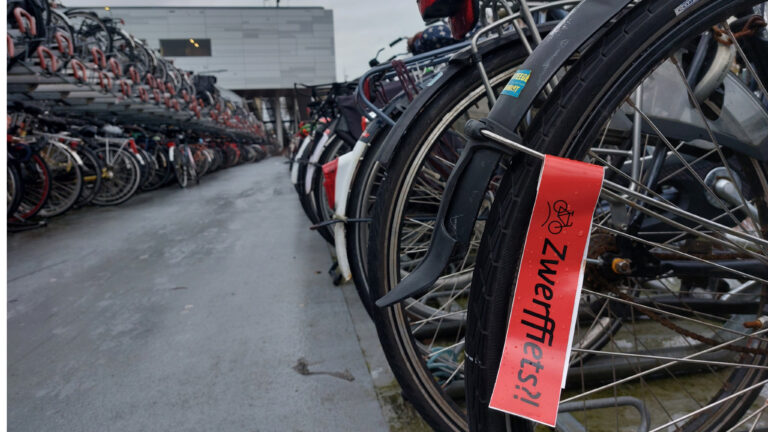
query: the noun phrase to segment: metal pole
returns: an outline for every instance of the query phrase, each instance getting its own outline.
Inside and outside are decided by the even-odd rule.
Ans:
[[[283,137],[283,133],[282,114],[280,97],[276,96],[273,100],[273,106],[275,126],[278,145],[278,148],[281,149],[284,147]]]

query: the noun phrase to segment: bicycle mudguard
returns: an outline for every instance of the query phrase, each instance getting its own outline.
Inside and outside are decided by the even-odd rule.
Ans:
[[[523,142],[513,132],[524,117],[538,95],[567,60],[598,31],[632,1],[630,0],[586,0],[578,6],[548,34],[521,66],[505,88],[486,119],[468,123],[466,134],[470,140],[449,178],[442,198],[428,252],[417,268],[403,279],[394,289],[376,301],[377,306],[386,307],[418,294],[426,292],[437,280],[452,256],[459,254],[467,247],[487,186],[502,155],[512,151],[481,136],[479,130],[486,129],[518,142]]]
[[[291,171],[291,181],[293,185],[298,185],[298,180],[299,162],[303,156],[306,149],[312,141],[312,134],[310,134],[305,137],[296,154]],[[173,159],[171,156],[171,162]]]
[[[323,132],[323,134],[317,143],[308,159],[307,167],[304,180],[304,190],[305,194],[310,195],[312,188],[312,182],[317,165],[322,154],[327,146],[336,136],[335,131],[339,121],[337,116]]]
[[[338,157],[335,185],[334,219],[347,220],[346,210],[354,176],[373,139],[385,126],[383,121],[376,119],[368,125],[355,145],[352,151]],[[345,282],[351,280],[352,276],[346,248],[346,228],[345,223],[337,223],[333,227],[336,256],[340,272]]]

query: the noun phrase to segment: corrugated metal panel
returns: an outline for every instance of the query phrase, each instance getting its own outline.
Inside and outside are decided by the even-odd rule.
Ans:
[[[216,74],[219,85],[225,88],[240,89],[285,88],[292,87],[294,82],[313,83],[323,83],[335,80],[335,61],[332,11],[318,8],[126,8],[112,7],[111,15],[124,19],[128,31],[147,41],[152,48],[159,48],[159,39],[178,39],[201,38],[211,39],[212,57],[174,57],[174,62],[178,67],[203,72],[207,70],[227,70]]]

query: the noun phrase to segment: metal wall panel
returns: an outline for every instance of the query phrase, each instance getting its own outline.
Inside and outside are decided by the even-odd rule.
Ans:
[[[197,72],[216,71],[219,85],[233,90],[291,88],[296,81],[308,84],[325,83],[335,81],[335,55],[332,11],[317,7],[299,8],[265,8],[261,7],[245,8],[214,7],[210,8],[148,8],[114,7],[109,11],[94,9],[99,14],[110,14],[123,19],[129,32],[148,42],[151,47],[159,49],[159,39],[187,39],[202,38],[211,39],[212,57],[173,57],[174,63],[180,68]]]

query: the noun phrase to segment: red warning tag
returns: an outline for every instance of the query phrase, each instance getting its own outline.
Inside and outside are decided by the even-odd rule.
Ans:
[[[489,407],[551,426],[555,426],[561,390],[564,386],[582,280],[592,218],[603,180],[603,167],[547,155],[540,176],[537,194],[527,234],[500,366]]]

